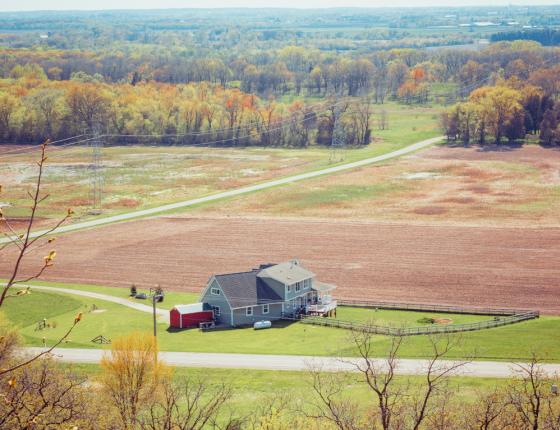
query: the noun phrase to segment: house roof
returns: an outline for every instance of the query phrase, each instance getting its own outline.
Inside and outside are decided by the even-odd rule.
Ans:
[[[244,272],[228,274],[214,275],[224,294],[227,298],[232,308],[236,308],[282,301],[282,297],[279,295],[262,280],[257,275],[262,271],[259,269],[255,269],[248,272]]]
[[[298,260],[291,260],[291,261],[273,265],[260,271],[257,277],[266,278],[270,278],[287,285],[295,283],[315,276],[313,273],[301,266]]]
[[[313,286],[312,284],[312,289],[321,292],[328,292],[333,290],[337,288],[337,286],[335,285],[330,284],[317,281],[314,281]]]

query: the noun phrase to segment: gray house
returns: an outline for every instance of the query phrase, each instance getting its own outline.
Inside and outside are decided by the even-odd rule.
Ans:
[[[336,302],[330,295],[335,286],[317,281],[314,274],[302,266],[297,259],[278,264],[265,264],[255,269],[245,272],[216,275],[212,276],[202,294],[199,301],[208,304],[213,308],[216,321],[219,325],[238,326],[253,324],[255,321],[280,319],[284,317],[292,318],[302,314],[327,315],[335,312]]]

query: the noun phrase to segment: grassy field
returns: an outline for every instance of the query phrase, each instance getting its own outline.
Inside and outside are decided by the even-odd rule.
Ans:
[[[315,146],[305,149],[269,148],[224,148],[190,147],[123,146],[104,148],[102,158],[104,182],[103,210],[105,214],[113,214],[151,207],[214,193],[241,186],[271,179],[319,169],[332,165],[330,149]],[[62,149],[53,147],[45,172],[44,189],[52,195],[42,206],[40,216],[48,218],[64,212],[67,207],[73,207],[77,212],[76,220],[88,217],[90,177],[91,150],[83,147]],[[377,118],[382,108],[387,112],[388,130],[373,130],[374,140],[370,146],[348,150],[335,161],[352,161],[382,154],[439,134],[438,125],[440,107],[414,107],[392,103],[375,108],[373,117]],[[26,192],[32,186],[36,172],[33,155],[0,157],[0,171],[5,192],[4,198],[12,205],[4,210],[10,217],[21,217],[27,214]]]
[[[19,297],[7,303],[5,310],[7,317],[19,326],[19,331],[28,345],[43,345],[43,339],[50,345],[67,329],[77,312],[84,312],[83,321],[78,325],[65,346],[85,348],[100,347],[90,341],[99,334],[111,339],[135,331],[150,331],[152,326],[151,315],[108,302],[70,295],[39,291],[33,291],[31,295]],[[345,330],[294,323],[278,322],[271,330],[256,331],[251,328],[224,330],[203,333],[197,330],[170,332],[166,323],[158,323],[158,333],[161,350],[173,351],[258,353],[263,354],[328,355],[356,355],[347,335]],[[536,320],[510,326],[462,334],[461,347],[453,352],[452,357],[475,356],[479,359],[521,360],[530,358],[533,351],[538,351],[547,361],[560,361],[560,317],[543,317]],[[437,314],[407,312],[381,311],[341,307],[337,316],[342,319],[370,320],[380,324],[417,325],[419,319],[428,316],[436,318]],[[429,355],[429,343],[427,337],[407,337],[402,351],[404,357],[425,357]],[[376,336],[374,340],[376,353],[382,356],[390,342],[385,336]],[[464,322],[485,317],[462,315],[445,315],[455,322]],[[54,327],[38,331],[36,323],[45,317]],[[182,295],[183,303],[195,295]],[[126,290],[114,289],[123,296],[127,294]],[[165,306],[170,306],[171,302],[167,296]],[[47,311],[45,303],[50,304]],[[97,309],[92,311],[93,303]]]
[[[224,383],[232,388],[233,394],[229,407],[237,413],[243,415],[253,412],[259,403],[267,402],[274,398],[297,399],[307,404],[316,400],[311,389],[312,383],[311,376],[304,372],[250,370],[252,371],[233,369],[175,368],[173,374],[176,379],[187,377],[196,380],[203,380],[211,385],[218,385]],[[457,401],[474,401],[479,392],[488,391],[505,386],[509,381],[503,379],[485,378],[454,377],[449,380],[451,390],[454,392]],[[365,406],[372,403],[373,398],[358,374],[347,376],[343,379],[345,394],[357,399]],[[83,374],[94,380],[101,368],[97,365],[72,365],[71,369],[76,373]],[[423,382],[420,377],[396,377],[397,384],[410,383],[412,389]]]
[[[393,222],[491,226],[558,226],[560,222],[560,178],[557,173],[560,166],[560,153],[556,150],[530,145],[520,148],[503,148],[495,149],[436,147],[387,163],[365,167],[361,169],[323,177],[258,193],[198,207],[193,213],[209,216],[222,216],[233,213],[238,215],[301,218],[357,219]]]

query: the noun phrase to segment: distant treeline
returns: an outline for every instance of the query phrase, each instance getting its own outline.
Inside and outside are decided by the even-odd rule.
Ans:
[[[236,87],[247,93],[253,93],[265,98],[292,94],[322,97],[332,94],[354,96],[371,93],[377,103],[383,103],[386,98],[397,99],[409,103],[424,103],[432,98],[431,89],[435,83],[455,84],[448,90],[438,91],[443,102],[458,95],[467,96],[473,89],[493,82],[500,76],[507,78],[514,76],[526,81],[534,72],[560,63],[560,49],[543,47],[534,41],[498,42],[481,51],[454,49],[433,52],[420,49],[395,49],[360,55],[333,55],[301,46],[287,46],[281,49],[255,52],[248,50],[241,54],[223,54],[210,56],[204,52],[190,52],[178,46],[164,47],[143,47],[133,46],[123,50],[94,51],[34,50],[0,49],[0,78],[17,79],[26,74],[30,67],[39,67],[38,73],[56,81],[77,80],[103,83],[136,84],[156,81],[174,84],[208,82],[228,88]]]
[[[529,40],[538,42],[544,46],[556,46],[560,45],[560,30],[546,28],[548,29],[530,29],[519,31],[503,32],[494,34],[490,37],[492,42],[522,40]]]
[[[53,81],[40,74],[41,68],[26,67],[22,76],[14,80],[4,89],[0,82],[0,141],[19,143],[38,143],[46,139],[57,140],[95,131],[115,135],[109,141],[119,143],[152,142],[164,144],[194,144],[220,146],[281,146],[304,147],[313,144],[330,145],[337,119],[349,145],[367,145],[371,139],[374,117],[370,100],[366,98],[355,98],[349,101],[328,99],[320,103],[309,104],[298,101],[291,103],[278,103],[270,99],[264,100],[238,89],[225,89],[218,84],[200,83],[185,84],[141,83],[137,85],[74,81]],[[381,112],[376,125],[382,128],[387,124]]]

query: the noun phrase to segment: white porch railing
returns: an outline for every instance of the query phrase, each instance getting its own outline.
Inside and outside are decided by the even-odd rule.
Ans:
[[[324,314],[329,312],[333,310],[337,307],[337,301],[335,300],[331,300],[327,303],[322,304],[320,303],[306,306],[306,314]]]

